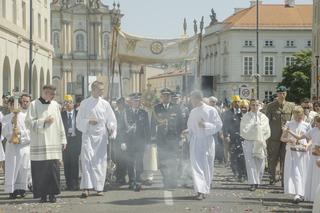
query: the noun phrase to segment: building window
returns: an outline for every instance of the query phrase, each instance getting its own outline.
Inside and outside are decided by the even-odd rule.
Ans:
[[[311,40],[308,40],[307,43],[307,47],[311,48],[312,44]]]
[[[26,4],[23,0],[22,2],[22,21],[23,29],[26,29]]]
[[[266,56],[268,57],[264,57],[264,69],[265,75],[273,75],[274,73],[274,57],[272,56]]]
[[[79,51],[84,51],[84,35],[79,33],[79,34],[76,35],[76,50]]]
[[[253,41],[251,40],[245,40],[244,45],[246,47],[253,47]]]
[[[265,91],[265,100],[270,101],[272,100],[273,96],[273,92],[271,91]]]
[[[245,56],[243,59],[243,71],[244,75],[252,75],[253,73],[253,57],[251,56]]]
[[[44,27],[45,33],[44,31],[45,37],[45,41],[49,40],[48,39],[48,26],[47,19],[45,19],[44,22]]]
[[[274,45],[273,40],[265,40],[264,45],[266,47],[273,47]]]
[[[286,47],[295,47],[295,42],[292,40],[287,40],[286,43]]]
[[[38,14],[38,37],[41,38],[41,16],[42,15]]]
[[[110,35],[106,34],[105,33],[103,42],[103,46],[107,51],[109,44],[109,36]]]
[[[295,57],[291,56],[286,56],[285,59],[285,66],[287,67],[292,65],[293,64],[294,64]]]
[[[12,16],[13,20],[13,23],[16,24],[17,24],[17,9],[16,0],[13,0],[12,3],[12,14],[13,18]]]
[[[56,50],[60,48],[60,43],[59,39],[60,41],[59,36],[59,32],[54,32],[53,37],[53,43],[54,47]]]

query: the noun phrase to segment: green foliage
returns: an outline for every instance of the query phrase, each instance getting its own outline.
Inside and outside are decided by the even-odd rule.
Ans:
[[[281,83],[278,85],[282,85],[287,87],[288,89],[287,100],[293,102],[298,103],[304,98],[310,98],[311,76],[311,68],[312,60],[311,58],[312,54],[310,50],[306,50],[308,51],[301,51],[294,54],[294,63],[291,65],[284,68],[283,73],[283,79]]]

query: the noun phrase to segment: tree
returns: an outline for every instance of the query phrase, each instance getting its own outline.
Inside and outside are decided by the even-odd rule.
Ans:
[[[290,65],[284,68],[283,73],[283,80],[279,85],[286,86],[288,89],[287,100],[297,103],[300,103],[301,100],[305,98],[310,98],[311,76],[311,69],[312,61],[311,57],[312,55],[311,50],[304,51],[303,50],[294,54],[294,62]]]

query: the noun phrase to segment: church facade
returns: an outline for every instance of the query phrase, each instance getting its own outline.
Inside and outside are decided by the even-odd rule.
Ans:
[[[112,98],[116,98],[120,96],[126,96],[132,92],[137,92],[142,90],[144,80],[143,69],[139,66],[131,64],[115,64],[114,68],[115,72],[114,78],[112,79],[111,53],[112,49],[112,30],[117,14],[121,21],[120,5],[113,4],[112,8],[103,4],[101,0],[56,0],[51,4],[52,22],[51,36],[54,48],[53,71],[53,77],[52,82],[58,88],[57,95],[57,100],[62,102],[64,94],[70,94],[74,95],[77,102],[90,95],[90,84],[95,80],[99,80],[105,83],[105,97],[108,97],[108,91],[110,91]],[[113,81],[113,86],[111,90],[111,81]],[[118,70],[121,69],[121,74]]]

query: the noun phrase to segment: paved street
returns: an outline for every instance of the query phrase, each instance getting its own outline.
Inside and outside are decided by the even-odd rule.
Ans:
[[[161,183],[160,176],[157,176],[156,183],[151,187],[146,187],[142,192],[134,192],[127,190],[126,186],[116,189],[108,190],[103,197],[94,196],[94,191],[88,199],[79,199],[80,192],[75,192],[63,191],[56,204],[39,204],[38,200],[32,199],[30,192],[25,199],[19,199],[12,201],[7,199],[8,195],[3,192],[3,173],[0,181],[1,185],[0,202],[0,213],[11,213],[18,212],[33,213],[44,212],[48,213],[59,212],[75,212],[79,213],[86,212],[99,212],[118,213],[123,212],[138,213],[151,213],[155,212],[160,213],[182,212],[186,213],[191,212],[198,212],[202,213],[209,212],[217,213],[226,212],[289,212],[311,212],[312,207],[312,203],[303,203],[299,205],[293,204],[290,196],[284,196],[279,186],[271,187],[263,186],[258,190],[254,192],[249,192],[248,187],[244,184],[232,181],[230,170],[221,165],[217,165],[216,168],[213,188],[208,198],[202,201],[194,201],[191,197],[193,193],[192,189],[178,189],[174,191],[164,191],[161,187]]]

